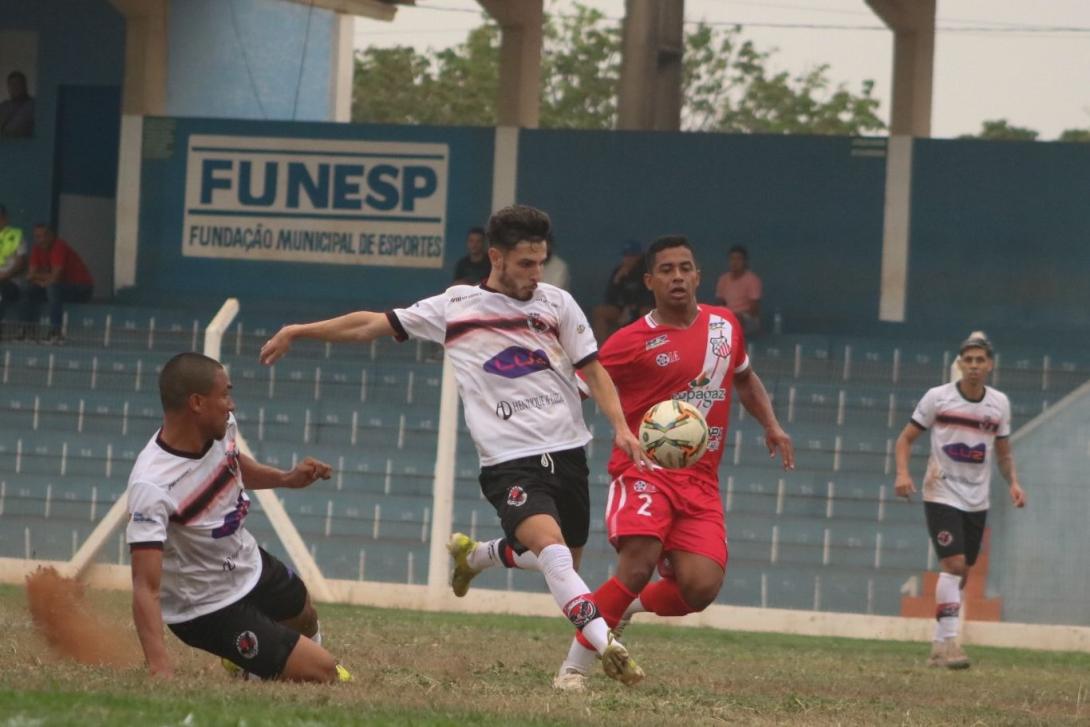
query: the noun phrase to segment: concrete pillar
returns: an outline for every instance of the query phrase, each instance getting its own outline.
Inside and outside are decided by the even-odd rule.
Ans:
[[[112,5],[126,18],[125,65],[122,94],[122,113],[130,115],[163,115],[166,110],[168,15],[168,0],[111,0]]]
[[[516,3],[505,0],[478,0],[481,5],[499,24],[502,32],[500,59],[499,95],[497,104],[498,114],[498,125],[535,128],[539,125],[543,10],[543,0],[520,0]]]
[[[936,6],[936,0],[866,0],[871,8],[894,33],[893,91],[889,134],[922,137],[930,137]]]
[[[623,56],[620,80],[617,129],[633,129],[678,130],[680,126],[684,39],[683,25],[684,15],[684,0],[626,0],[626,13],[623,30]]]

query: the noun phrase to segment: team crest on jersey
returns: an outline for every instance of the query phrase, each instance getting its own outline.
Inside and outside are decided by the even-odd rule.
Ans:
[[[532,351],[524,347],[518,346],[510,346],[486,361],[483,366],[484,371],[510,379],[519,378],[540,371],[551,369],[551,364],[545,351],[540,349]]]
[[[545,322],[537,312],[530,312],[527,319],[528,327],[532,330],[543,334],[549,330],[549,326],[546,321]]]
[[[663,367],[669,366],[670,364],[680,360],[680,354],[676,351],[659,353],[656,357],[656,362],[658,366]]]
[[[664,345],[668,342],[669,338],[668,334],[664,334],[648,340],[645,344],[645,351],[649,351]]]
[[[940,546],[945,547],[949,546],[953,541],[953,536],[948,530],[944,530],[937,533],[936,540]]]
[[[654,485],[638,479],[633,485],[633,491],[639,493],[645,492],[648,493],[656,493],[658,488]]]
[[[732,348],[729,339],[721,336],[710,340],[710,346],[713,353],[716,357],[725,359],[729,358]]]
[[[985,444],[981,443],[974,446],[970,446],[964,443],[953,443],[942,446],[942,448],[945,454],[953,460],[960,463],[973,464],[981,464],[985,461],[987,449]]]
[[[237,650],[242,657],[246,659],[252,659],[258,654],[259,648],[258,638],[254,632],[250,631],[244,631],[237,636],[235,644]]]
[[[723,434],[723,428],[716,426],[709,427],[708,450],[710,452],[718,451],[721,446]]]
[[[510,506],[515,507],[519,507],[523,505],[527,502],[528,496],[525,490],[520,485],[514,485],[508,490],[506,503]]]

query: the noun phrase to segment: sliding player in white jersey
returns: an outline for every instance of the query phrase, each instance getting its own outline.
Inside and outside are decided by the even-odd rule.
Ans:
[[[1010,499],[1016,508],[1025,507],[1026,497],[1017,477],[1010,441],[1011,414],[1008,396],[984,384],[993,367],[992,344],[979,332],[962,343],[957,361],[963,377],[958,381],[935,387],[925,393],[896,443],[896,495],[907,498],[916,491],[908,468],[912,444],[923,431],[931,429],[931,453],[923,484],[923,498],[928,529],[941,565],[936,591],[936,625],[929,665],[956,669],[967,668],[971,664],[957,642],[961,594],[981,546],[989,503],[989,490],[993,461],[1008,482]]]
[[[350,680],[350,676],[322,646],[317,615],[301,578],[259,546],[243,525],[250,503],[245,489],[302,488],[330,476],[330,466],[307,457],[289,472],[260,464],[239,451],[230,380],[221,363],[198,353],[182,353],[169,360],[158,378],[164,414],[163,425],[137,457],[126,489],[130,519],[126,532],[131,551],[134,620],[150,673],[167,678],[173,674],[162,633],[163,622],[186,644],[215,654],[250,675],[298,681],[327,682]]]
[[[627,428],[612,381],[597,359],[597,346],[584,314],[567,291],[540,282],[551,223],[546,213],[528,206],[511,206],[492,214],[487,227],[491,274],[482,285],[454,285],[441,294],[421,300],[410,307],[381,313],[362,311],[321,322],[285,326],[264,345],[259,358],[270,365],[283,356],[297,337],[334,342],[366,342],[382,336],[423,339],[443,344],[454,368],[467,424],[480,456],[482,492],[498,513],[506,537],[483,552],[482,557],[507,558],[507,564],[541,571],[557,604],[601,656],[605,673],[626,684],[636,684],[644,675],[623,646],[611,637],[586,584],[575,570],[589,531],[588,471],[583,446],[592,438],[584,422],[574,371],[580,370],[599,406],[615,429],[614,445],[633,460],[647,463],[635,437]],[[477,569],[467,562],[467,554],[476,544],[457,533],[448,547],[455,559],[454,590],[461,596]]]

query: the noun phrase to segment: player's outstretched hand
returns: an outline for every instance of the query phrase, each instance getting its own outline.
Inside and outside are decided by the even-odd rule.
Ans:
[[[640,445],[638,439],[629,430],[625,429],[616,433],[614,439],[614,445],[626,453],[640,468],[652,469],[661,469],[660,465],[653,462],[644,451]]]
[[[765,441],[769,452],[770,458],[775,458],[778,452],[781,457],[784,470],[793,470],[795,466],[795,460],[792,440],[788,434],[779,426],[775,426],[766,430],[765,435]]]
[[[168,680],[172,678],[174,674],[172,664],[168,661],[164,661],[160,663],[149,664],[149,671],[151,676],[156,679],[163,679]]]
[[[1015,482],[1010,485],[1010,494],[1013,505],[1017,508],[1021,508],[1025,507],[1027,500],[1025,492],[1020,486],[1018,482]]]
[[[898,476],[895,482],[895,493],[897,496],[909,499],[911,495],[917,491],[910,476]]]
[[[287,487],[294,489],[299,489],[307,487],[319,479],[327,479],[331,477],[332,469],[330,465],[310,457],[306,457],[296,465],[289,474]]]
[[[264,344],[259,355],[259,361],[265,365],[271,365],[287,354],[291,347],[294,337],[290,326],[284,326]]]

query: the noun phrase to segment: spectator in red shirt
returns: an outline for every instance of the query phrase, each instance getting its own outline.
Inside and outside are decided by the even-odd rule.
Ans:
[[[762,283],[760,278],[748,268],[748,250],[740,245],[736,245],[729,250],[729,270],[721,275],[717,282],[715,293],[715,304],[729,308],[737,317],[742,324],[746,338],[755,337],[761,330],[760,311],[760,302],[762,295]]]
[[[20,298],[20,318],[25,325],[37,323],[42,302],[48,301],[50,326],[47,342],[62,342],[63,304],[67,302],[81,303],[90,300],[93,290],[93,280],[84,262],[66,241],[56,237],[55,233],[49,226],[39,223],[33,229],[34,244],[31,250],[25,295]]]

